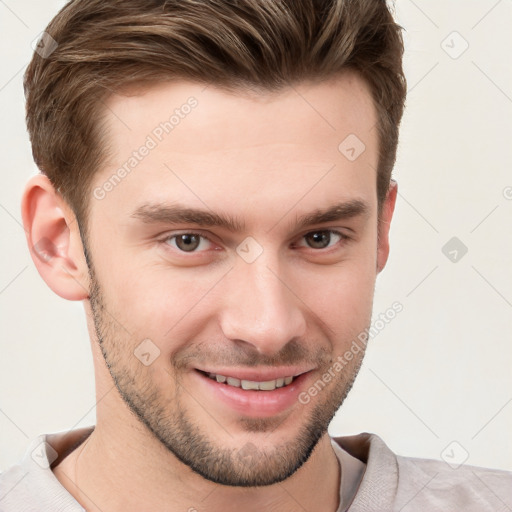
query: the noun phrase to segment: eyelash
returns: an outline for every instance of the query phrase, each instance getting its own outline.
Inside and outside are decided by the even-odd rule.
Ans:
[[[306,246],[305,247],[317,252],[327,251],[339,243],[343,244],[349,241],[351,238],[342,232],[331,229],[321,229],[310,231],[301,236],[300,241],[304,240],[308,236],[317,233],[329,233],[331,236],[336,235],[341,238],[334,244],[325,248],[316,249],[312,247]],[[204,240],[206,240],[210,243],[215,243],[203,234],[192,231],[183,231],[183,232],[165,236],[159,241],[164,245],[169,245],[169,241],[183,235],[190,235],[197,236]],[[173,247],[173,250],[183,254],[198,254],[204,252],[195,250],[191,251],[183,251],[177,247]]]

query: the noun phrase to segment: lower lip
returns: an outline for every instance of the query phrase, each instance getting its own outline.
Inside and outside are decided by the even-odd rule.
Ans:
[[[231,410],[249,417],[268,417],[276,415],[290,409],[293,405],[298,403],[298,397],[310,372],[307,372],[297,377],[287,386],[270,391],[254,390],[246,390],[228,385],[225,383],[219,383],[196,370],[192,372],[199,381],[201,386],[207,389],[207,394],[213,394],[214,399],[220,401],[228,406]]]

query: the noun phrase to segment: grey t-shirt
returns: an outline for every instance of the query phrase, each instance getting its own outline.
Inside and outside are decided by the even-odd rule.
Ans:
[[[377,435],[361,434],[356,436],[332,438],[333,448],[343,469],[340,484],[340,506],[336,512],[385,512],[389,511],[414,512],[420,511],[437,512],[461,511],[468,512],[503,511],[512,510],[512,473],[469,466],[461,466],[456,469],[441,461],[409,458],[395,455]],[[60,483],[51,469],[88,437],[95,427],[39,436],[31,442],[21,462],[0,474],[0,512],[84,512],[83,508]]]

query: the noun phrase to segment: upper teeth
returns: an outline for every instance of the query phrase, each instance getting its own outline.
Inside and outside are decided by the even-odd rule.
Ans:
[[[260,382],[256,381],[242,380],[232,377],[227,377],[219,374],[209,373],[208,376],[220,383],[225,383],[229,385],[247,390],[272,390],[288,385],[293,381],[294,377],[292,376],[279,378],[274,380]]]

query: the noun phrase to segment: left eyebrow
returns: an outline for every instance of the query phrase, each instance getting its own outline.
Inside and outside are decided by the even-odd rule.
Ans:
[[[172,205],[159,203],[153,204],[146,203],[140,206],[132,213],[131,217],[140,220],[144,223],[164,223],[171,224],[182,223],[224,228],[234,232],[240,232],[245,229],[244,222],[229,216],[205,210],[185,207],[177,204]],[[368,217],[371,209],[367,203],[359,199],[344,201],[323,209],[318,209],[310,213],[295,217],[295,222],[290,228],[297,230],[302,229],[313,225],[359,217]]]
[[[349,201],[339,203],[325,209],[318,209],[311,213],[296,217],[296,229],[302,229],[313,225],[336,221],[341,221],[357,217],[362,217],[367,218],[370,214],[370,206],[365,202],[358,199],[354,199]]]

